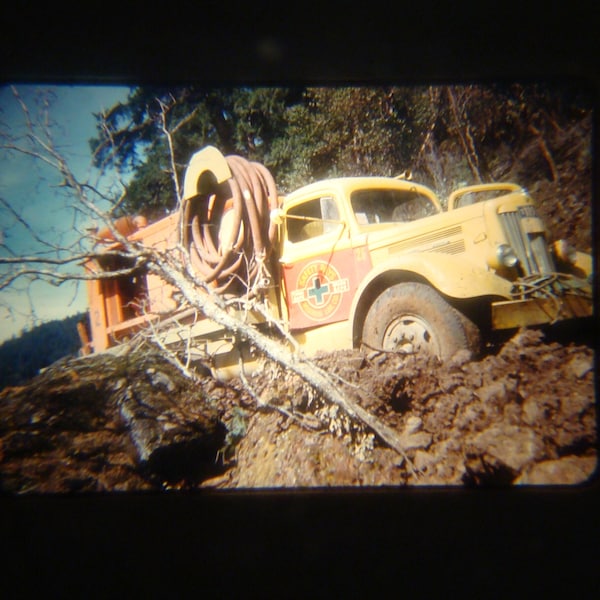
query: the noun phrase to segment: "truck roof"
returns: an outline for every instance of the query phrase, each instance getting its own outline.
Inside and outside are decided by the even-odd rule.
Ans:
[[[348,194],[356,190],[371,188],[379,188],[405,190],[415,190],[439,200],[436,194],[428,187],[410,180],[391,177],[379,176],[354,176],[352,177],[343,177],[320,180],[306,185],[284,196],[284,205],[288,202],[292,201],[299,197],[312,194],[321,190],[333,191],[333,190]]]

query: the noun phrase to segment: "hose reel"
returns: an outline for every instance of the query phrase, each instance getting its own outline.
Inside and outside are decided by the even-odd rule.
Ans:
[[[189,254],[191,266],[195,274],[218,293],[255,293],[270,276],[266,263],[276,237],[276,225],[270,221],[270,211],[278,206],[278,195],[275,182],[271,174],[262,164],[249,161],[237,155],[224,156],[213,147],[208,147],[194,155],[187,170],[184,183],[184,200],[182,208],[182,244]]]

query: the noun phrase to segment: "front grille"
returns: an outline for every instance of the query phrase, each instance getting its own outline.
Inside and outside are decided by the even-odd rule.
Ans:
[[[523,231],[520,225],[521,218],[518,212],[499,213],[499,217],[508,241],[518,258],[524,276],[552,273],[556,271],[555,267],[544,236],[540,233],[528,234]]]

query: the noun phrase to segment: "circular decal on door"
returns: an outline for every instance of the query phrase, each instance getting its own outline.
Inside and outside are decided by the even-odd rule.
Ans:
[[[315,261],[306,265],[299,273],[296,284],[296,289],[292,291],[291,304],[297,304],[304,315],[315,321],[324,321],[333,316],[341,304],[342,295],[349,291],[349,278],[342,279],[336,268],[324,261]]]

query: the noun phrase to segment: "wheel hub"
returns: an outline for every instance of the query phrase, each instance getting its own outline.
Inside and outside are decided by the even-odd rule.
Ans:
[[[382,343],[383,350],[403,352],[407,354],[424,353],[434,356],[439,356],[440,352],[440,345],[430,326],[423,318],[417,315],[405,314],[395,319],[389,324],[384,333]]]

